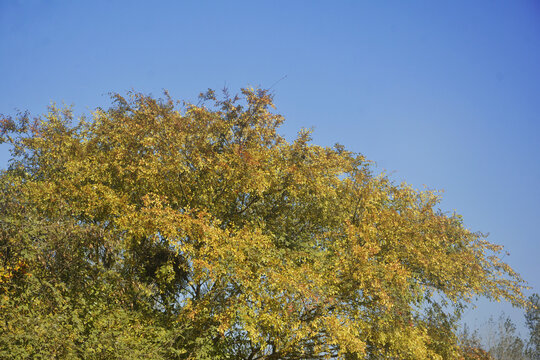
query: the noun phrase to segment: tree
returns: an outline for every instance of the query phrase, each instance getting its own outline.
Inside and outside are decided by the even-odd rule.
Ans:
[[[529,358],[525,351],[525,343],[516,332],[516,327],[509,317],[501,315],[497,323],[491,317],[486,327],[488,331],[487,345],[488,345],[490,355],[497,360],[528,360]]]
[[[502,313],[496,322],[492,317],[483,327],[483,339],[480,339],[477,331],[470,333],[466,325],[459,336],[460,346],[465,359],[474,359],[481,358],[499,360],[529,360],[538,359],[538,355],[535,351],[534,342],[534,327],[529,319],[534,318],[535,305],[536,293],[529,300],[526,317],[527,322],[530,332],[530,339],[528,344],[518,335],[516,326],[509,317],[507,317]]]
[[[477,331],[476,330],[471,334],[468,327],[465,323],[463,330],[459,335],[459,342],[461,353],[461,358],[464,360],[493,360],[493,357],[484,349]]]
[[[439,195],[431,191],[417,191],[405,184],[396,185],[386,176],[373,174],[371,162],[339,145],[331,148],[312,145],[309,131],[302,130],[294,141],[288,142],[276,132],[284,118],[272,112],[272,96],[265,90],[244,89],[241,96],[217,98],[213,90],[202,95],[200,105],[175,103],[167,94],[164,101],[137,93],[113,96],[114,104],[109,110],[97,109],[90,119],[74,119],[70,109],[51,108],[48,114],[32,120],[27,114],[2,118],[0,138],[13,146],[9,168],[1,173],[0,247],[1,357],[43,357],[209,359],[268,359],[367,358],[434,359],[459,357],[459,348],[451,318],[478,295],[523,305],[522,279],[498,257],[502,248],[488,242],[482,234],[467,230],[460,216],[437,210]]]
[[[531,359],[540,359],[540,297],[538,294],[534,294],[529,297],[529,306],[527,309],[525,317],[527,326],[529,330],[529,339],[527,347],[527,352]]]

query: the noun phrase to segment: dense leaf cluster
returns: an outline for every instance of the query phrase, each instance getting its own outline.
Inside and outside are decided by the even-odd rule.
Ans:
[[[201,96],[201,104],[178,104],[168,97],[162,101],[141,94],[113,95],[114,107],[96,110],[90,119],[73,119],[70,109],[51,108],[49,113],[38,119],[2,117],[0,140],[13,144],[11,166],[0,174],[0,358],[171,359],[316,359],[320,358],[375,359],[447,359],[460,357],[452,316],[478,294],[522,304],[521,278],[497,257],[501,248],[486,241],[483,235],[466,230],[460,217],[437,211],[438,195],[429,191],[419,192],[372,173],[370,162],[338,145],[332,148],[313,145],[308,131],[301,131],[295,141],[288,142],[276,132],[284,118],[272,112],[272,97],[264,90],[243,89],[241,96],[217,98],[212,90]]]

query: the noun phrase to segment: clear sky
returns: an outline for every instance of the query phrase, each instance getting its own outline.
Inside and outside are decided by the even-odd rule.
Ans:
[[[540,4],[537,0],[449,1],[120,1],[0,0],[0,113],[14,114],[17,109],[30,111],[34,116],[44,112],[50,102],[74,104],[76,113],[88,113],[97,106],[109,106],[108,93],[134,90],[159,96],[165,88],[176,98],[195,101],[198,93],[208,88],[237,90],[246,86],[273,87],[277,109],[287,120],[281,131],[290,140],[301,127],[314,127],[314,142],[326,146],[338,142],[376,162],[380,171],[387,171],[395,181],[406,181],[419,188],[445,189],[442,210],[460,212],[471,230],[491,233],[489,241],[504,245],[511,255],[505,258],[534,288],[527,293],[540,292]],[[504,311],[523,327],[522,312],[507,305],[481,302],[478,310],[466,312],[466,320],[474,326]],[[4,167],[9,157],[6,146],[0,148],[0,166]]]

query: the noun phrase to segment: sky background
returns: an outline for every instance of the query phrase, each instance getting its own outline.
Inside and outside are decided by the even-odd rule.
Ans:
[[[329,146],[338,142],[376,162],[378,171],[387,171],[396,182],[406,181],[417,188],[444,189],[442,210],[461,213],[469,229],[489,233],[489,241],[504,245],[511,255],[504,258],[534,288],[526,293],[540,292],[540,6],[539,0],[476,1],[188,1],[114,1],[0,0],[0,113],[13,115],[18,110],[29,110],[34,116],[45,112],[50,102],[73,104],[76,114],[88,114],[98,106],[109,107],[108,93],[134,90],[159,96],[167,88],[174,98],[195,102],[201,90],[229,88],[233,92],[247,86],[272,87],[278,112],[287,118],[280,132],[291,140],[301,127],[314,127],[314,143]],[[491,314],[496,317],[503,311],[512,317],[524,335],[523,312],[508,305],[480,301],[477,309],[465,312],[465,322],[480,328]],[[5,167],[10,156],[6,145],[0,148],[0,167]]]

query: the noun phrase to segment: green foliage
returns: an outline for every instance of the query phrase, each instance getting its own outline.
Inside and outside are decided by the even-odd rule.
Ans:
[[[528,360],[529,358],[525,352],[525,344],[516,331],[516,327],[510,318],[506,318],[502,315],[497,323],[491,319],[488,323],[487,327],[490,332],[488,340],[489,352],[494,359],[499,360],[505,360],[509,359],[516,360]]]
[[[530,338],[529,336],[528,347],[527,352],[532,359],[540,359],[540,296],[537,294],[533,294],[529,299],[529,306],[526,313],[526,323],[529,330]]]
[[[0,355],[5,358],[172,359],[273,359],[361,358],[439,359],[460,357],[454,323],[464,305],[479,295],[523,305],[522,279],[498,257],[501,247],[489,243],[482,234],[469,232],[458,215],[447,215],[436,209],[439,199],[437,193],[416,191],[405,184],[395,185],[386,177],[373,175],[370,161],[337,145],[333,149],[313,145],[308,131],[302,131],[291,144],[276,132],[284,118],[272,112],[272,97],[264,90],[243,89],[241,98],[226,96],[220,101],[211,90],[200,97],[202,105],[185,104],[181,107],[171,99],[159,100],[140,94],[114,95],[114,107],[95,110],[91,119],[74,120],[69,109],[52,108],[46,116],[32,120],[27,116],[1,119],[0,139],[14,146],[9,169],[0,174],[0,307]]]
[[[496,322],[492,317],[482,328],[483,337],[480,337],[478,331],[471,334],[466,325],[462,333],[458,334],[462,353],[465,359],[479,359],[510,360],[534,360],[539,358],[535,341],[537,330],[536,324],[538,308],[538,295],[535,294],[530,297],[525,318],[529,329],[529,339],[528,343],[522,339],[518,333],[515,325],[510,318],[503,315],[502,314]]]

